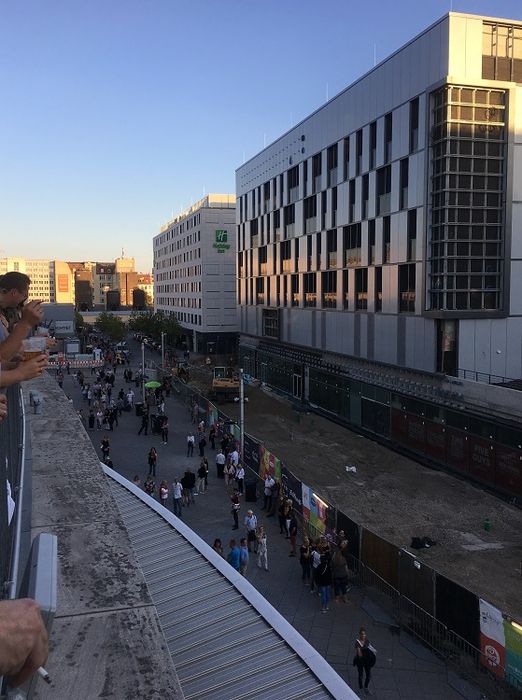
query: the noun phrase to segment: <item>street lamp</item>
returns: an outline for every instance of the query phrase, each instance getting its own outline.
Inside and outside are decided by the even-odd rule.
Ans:
[[[143,406],[145,406],[145,345],[143,341],[142,341],[141,345],[142,357],[142,398]]]
[[[244,393],[244,371],[242,367],[239,371],[239,382],[240,393],[239,397],[235,397],[234,401],[240,403],[240,457],[243,464],[244,456],[244,408],[245,402],[248,402],[248,398],[245,398]]]

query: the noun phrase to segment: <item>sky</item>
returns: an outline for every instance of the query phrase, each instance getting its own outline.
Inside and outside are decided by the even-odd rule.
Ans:
[[[522,20],[522,0],[375,0],[363,3],[346,0],[55,0],[5,0],[0,7],[0,255],[69,260],[114,260],[124,250],[125,256],[135,257],[138,270],[148,272],[152,263],[152,239],[162,224],[209,192],[235,192],[235,169],[373,66],[450,10]]]

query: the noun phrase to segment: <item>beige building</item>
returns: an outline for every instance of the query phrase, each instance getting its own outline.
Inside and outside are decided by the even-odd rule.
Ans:
[[[28,275],[31,280],[29,299],[39,299],[45,302],[58,303],[74,303],[74,280],[72,271],[66,262],[57,260],[28,259],[21,257],[0,258],[0,275],[10,271],[17,271]]]

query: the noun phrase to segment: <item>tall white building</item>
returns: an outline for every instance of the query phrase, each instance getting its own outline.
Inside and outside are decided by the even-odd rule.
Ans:
[[[153,240],[154,308],[175,315],[185,332],[184,340],[190,348],[203,353],[229,353],[236,347],[237,333],[235,211],[235,196],[231,194],[209,194],[163,226],[160,233]]]
[[[39,299],[45,302],[60,303],[74,303],[74,280],[73,275],[67,263],[63,261],[51,260],[28,259],[19,257],[0,258],[0,275],[10,271],[18,271],[27,275],[31,280],[29,299]]]

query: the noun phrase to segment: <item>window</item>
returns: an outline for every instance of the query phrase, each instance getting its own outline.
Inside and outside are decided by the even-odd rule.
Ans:
[[[239,278],[243,278],[245,276],[244,263],[244,259],[243,252],[239,252],[238,255],[238,274]]]
[[[322,153],[315,154],[312,159],[312,177],[313,193],[321,191],[322,187],[321,177],[322,171]]]
[[[362,199],[361,218],[365,220],[368,216],[368,210],[369,188],[369,175],[365,174],[362,178]]]
[[[255,279],[256,291],[256,304],[260,305],[265,303],[264,283],[265,281],[263,277],[260,277]]]
[[[307,254],[307,271],[311,271],[313,263],[312,249],[313,245],[313,236],[309,235],[306,240]]]
[[[338,152],[337,143],[327,148],[327,186],[330,187],[335,186],[337,183]]]
[[[384,136],[384,162],[389,163],[392,158],[392,114],[391,112],[385,115]]]
[[[327,231],[327,264],[328,268],[337,268],[337,229]]]
[[[250,220],[251,247],[256,247],[259,243],[259,239],[258,232],[259,234],[258,223],[258,218]]]
[[[350,149],[350,138],[346,137],[343,141],[343,180],[347,180],[349,176]]]
[[[263,186],[263,213],[268,213],[270,206],[270,182],[266,182]]]
[[[417,209],[413,209],[408,211],[407,230],[407,257],[408,261],[416,261],[416,240],[417,218]]]
[[[389,213],[391,206],[391,167],[389,165],[377,170],[376,209],[377,214],[385,214]]]
[[[355,202],[356,196],[355,179],[352,179],[349,183],[348,211],[348,220],[351,224],[355,218]]]
[[[375,268],[374,289],[375,308],[375,312],[382,312],[382,267]]]
[[[369,166],[370,170],[374,169],[376,164],[377,135],[377,124],[375,121],[370,124],[369,142],[370,140],[369,146],[370,150],[369,155]]]
[[[317,195],[313,195],[304,200],[304,215],[305,223],[304,227],[305,229],[305,233],[309,233],[317,231]]]
[[[361,224],[357,223],[343,228],[344,265],[347,266],[361,265]]]
[[[321,194],[321,230],[322,230],[327,227],[326,226],[327,199],[327,192],[323,191]]]
[[[408,193],[409,171],[409,158],[405,158],[400,161],[400,191],[399,193],[400,201],[399,205],[400,209],[406,209],[408,206]]]
[[[320,232],[316,234],[316,269],[320,269],[321,267],[322,242],[322,233]]]
[[[337,302],[337,273],[334,271],[322,272],[322,304],[323,308],[336,308]]]
[[[362,168],[362,164],[363,142],[363,133],[361,129],[356,132],[356,175],[360,175]]]
[[[285,234],[285,238],[289,238],[293,236],[295,232],[295,207],[294,203],[284,207],[284,218]]]
[[[391,217],[387,216],[383,218],[383,250],[382,257],[383,263],[388,263],[391,259],[391,225],[390,218]]]
[[[279,331],[280,327],[279,318],[279,311],[270,309],[263,309],[262,314],[262,329],[263,335],[267,336],[271,338],[279,339]]]
[[[355,270],[355,306],[356,310],[367,310],[368,285],[368,268],[362,268]]]
[[[418,149],[419,116],[419,99],[418,97],[410,101],[409,122],[409,148],[410,154]]]
[[[343,270],[343,288],[342,292],[343,302],[343,308],[348,310],[349,306],[349,270]]]
[[[317,304],[316,281],[316,273],[305,273],[303,276],[304,304],[305,307],[315,307]]]
[[[258,249],[258,255],[259,267],[258,274],[266,276],[268,271],[267,268],[267,248],[268,247],[264,246]]]
[[[285,241],[280,244],[281,272],[291,272],[291,241]]]
[[[337,218],[337,187],[333,187],[331,191],[331,203],[332,207],[331,216],[331,226],[336,226]]]
[[[299,275],[294,273],[291,277],[291,306],[299,306]]]
[[[280,226],[281,228],[280,219],[280,210],[276,209],[273,214],[274,228],[275,241],[278,241],[280,238]]]
[[[483,79],[509,81],[522,83],[522,28],[511,25],[483,22],[482,75]]]
[[[399,312],[405,312],[414,313],[415,309],[415,295],[416,273],[416,268],[415,264],[399,265]]]
[[[297,165],[287,171],[287,181],[289,197],[289,203],[295,202],[299,197],[299,168]]]
[[[372,266],[375,262],[375,220],[373,219],[368,221],[368,263]]]

